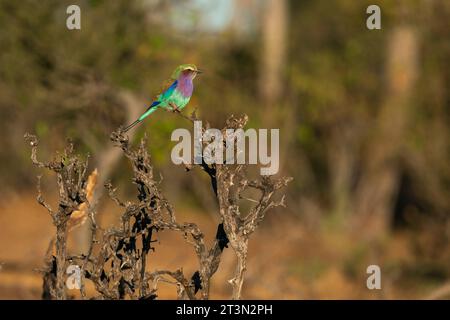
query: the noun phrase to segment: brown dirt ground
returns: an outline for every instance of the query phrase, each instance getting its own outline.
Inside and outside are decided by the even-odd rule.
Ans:
[[[282,212],[274,212],[267,217],[262,226],[251,238],[247,273],[242,296],[248,299],[352,299],[357,298],[368,299],[415,298],[422,297],[427,291],[421,287],[397,288],[395,274],[383,278],[384,287],[381,291],[367,289],[365,268],[370,262],[359,244],[341,234],[306,231],[298,220],[292,217],[283,216]],[[50,218],[44,209],[36,203],[34,193],[10,196],[0,203],[0,262],[2,266],[0,272],[0,299],[40,299],[42,283],[41,275],[33,270],[42,266],[43,258],[54,230]],[[196,269],[196,260],[192,247],[185,243],[181,234],[169,231],[158,234],[155,252],[149,255],[149,269],[176,269],[182,267],[186,275],[192,274]],[[219,270],[213,277],[211,291],[211,299],[225,299],[230,297],[231,288],[227,281],[233,275],[235,259],[231,248],[225,250]],[[207,236],[207,242],[211,243],[217,223],[212,217],[204,213],[190,210],[177,211],[177,221],[189,221],[196,222]],[[392,263],[409,262],[408,244],[400,237],[392,242],[383,257]],[[108,204],[100,211],[109,213],[99,217],[100,224],[104,227],[118,221],[120,213],[112,204]],[[177,298],[174,285],[161,283],[159,297],[169,299]]]

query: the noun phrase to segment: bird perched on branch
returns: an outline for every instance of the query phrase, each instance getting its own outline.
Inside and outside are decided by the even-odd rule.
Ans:
[[[160,93],[143,114],[134,122],[125,128],[124,133],[138,124],[155,111],[160,108],[176,111],[183,109],[189,101],[192,95],[194,86],[193,85],[193,80],[201,71],[193,64],[185,64],[178,66],[172,74],[171,78],[170,85],[163,89],[161,95]]]

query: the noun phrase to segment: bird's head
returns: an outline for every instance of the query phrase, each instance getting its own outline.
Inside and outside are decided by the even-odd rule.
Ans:
[[[201,72],[197,67],[196,65],[192,64],[182,64],[177,67],[172,74],[171,78],[174,80],[178,79],[181,75],[188,76],[189,76],[193,79],[195,78],[197,74],[201,73]]]

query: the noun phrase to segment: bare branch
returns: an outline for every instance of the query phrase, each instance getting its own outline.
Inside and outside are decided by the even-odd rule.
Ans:
[[[265,175],[258,180],[249,180],[244,165],[207,164],[204,160],[198,165],[210,178],[213,191],[218,203],[220,222],[217,227],[216,237],[210,247],[206,244],[204,234],[195,223],[179,223],[176,219],[175,209],[165,197],[160,187],[162,178],[156,181],[147,144],[147,136],[143,138],[136,147],[132,146],[128,137],[120,128],[109,136],[112,142],[121,149],[131,165],[133,176],[132,181],[137,189],[137,199],[133,202],[119,199],[116,188],[108,181],[104,185],[111,199],[123,209],[120,226],[103,230],[96,224],[94,211],[89,202],[92,197],[92,183],[86,184],[87,160],[83,161],[73,154],[73,145],[69,142],[63,153],[49,163],[42,162],[37,159],[38,140],[34,135],[24,135],[31,147],[31,160],[38,168],[46,168],[56,173],[56,178],[59,194],[58,210],[54,210],[44,201],[38,176],[38,202],[48,210],[57,229],[56,240],[56,257],[48,256],[45,274],[45,290],[51,298],[66,299],[64,277],[66,263],[70,261],[78,261],[82,263],[82,286],[80,290],[83,299],[87,299],[84,280],[92,281],[101,299],[156,299],[158,283],[162,281],[176,285],[178,299],[197,299],[196,295],[200,290],[202,299],[209,299],[210,282],[213,275],[217,272],[223,250],[230,244],[237,258],[235,276],[230,280],[233,290],[232,299],[240,299],[247,265],[248,243],[250,236],[263,220],[267,211],[273,208],[286,205],[284,194],[276,201],[273,196],[281,189],[287,185],[291,178],[274,179]],[[147,256],[152,250],[153,232],[163,232],[168,230],[181,233],[194,250],[199,268],[188,280],[181,269],[176,271],[160,270],[147,273]],[[87,255],[66,255],[68,223],[74,214],[77,216],[82,213],[82,219],[90,218],[91,224],[92,240]],[[244,128],[249,118],[245,115],[237,117],[232,116],[227,119],[223,134],[227,128],[236,129]],[[240,199],[245,199],[255,204],[246,216],[241,216]],[[249,188],[258,190],[260,194],[259,198],[253,199],[242,195]],[[185,116],[179,109],[175,112],[192,123],[198,119],[195,111],[189,116]],[[202,133],[209,128],[209,124],[204,122]],[[98,245],[98,250],[93,249]]]

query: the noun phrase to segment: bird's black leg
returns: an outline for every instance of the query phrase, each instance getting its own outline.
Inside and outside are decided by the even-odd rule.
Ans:
[[[169,104],[171,107],[173,112],[181,113],[181,111],[174,103],[170,102]]]

